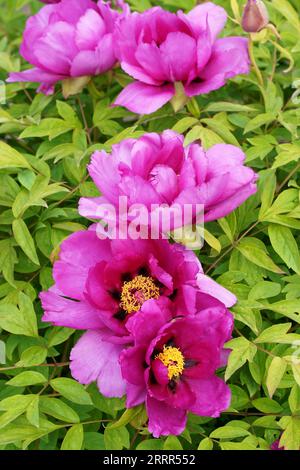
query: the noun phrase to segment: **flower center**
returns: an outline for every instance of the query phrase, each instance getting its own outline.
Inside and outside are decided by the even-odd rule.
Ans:
[[[137,312],[146,300],[153,299],[159,299],[159,288],[155,285],[154,280],[150,277],[139,275],[130,281],[124,283],[122,289],[121,296],[121,300],[120,307],[128,313]]]
[[[178,348],[170,346],[164,346],[163,351],[156,356],[168,369],[168,377],[171,381],[175,376],[175,378],[179,377],[182,373],[184,369],[184,356]]]

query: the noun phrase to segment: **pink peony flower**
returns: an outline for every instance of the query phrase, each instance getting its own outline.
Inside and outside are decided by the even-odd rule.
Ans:
[[[100,1],[96,4],[91,0],[61,0],[60,4],[46,5],[35,15],[28,19],[24,33],[20,53],[34,68],[21,72],[9,74],[8,82],[29,81],[42,83],[38,90],[46,94],[53,94],[55,82],[62,81],[72,78],[87,77],[103,73],[112,68],[116,62],[113,46],[113,33],[116,22],[120,15],[117,11],[112,10],[107,3]]]
[[[235,296],[218,284],[203,274],[201,266],[195,254],[178,245],[171,245],[165,240],[99,240],[93,226],[90,230],[74,233],[62,243],[59,258],[54,264],[53,275],[56,284],[46,292],[42,292],[40,296],[44,312],[43,321],[57,325],[82,330],[87,330],[76,345],[71,354],[73,365],[70,370],[76,379],[85,384],[97,380],[101,393],[107,396],[122,396],[125,392],[125,384],[122,378],[118,361],[119,355],[126,344],[133,343],[132,333],[127,324],[152,298],[154,302],[171,303],[174,315],[194,314],[199,301],[198,296],[202,293],[202,305],[214,296],[230,307],[236,300]]]
[[[96,198],[81,198],[79,205],[79,211],[82,216],[94,219],[110,217],[105,208],[110,203],[118,209],[120,196],[126,196],[128,200],[128,207],[136,203],[144,204],[150,212],[156,210],[152,204],[167,204],[163,211],[170,213],[173,207],[183,207],[189,203],[196,212],[196,204],[204,204],[204,221],[210,221],[222,217],[231,212],[244,202],[249,196],[256,192],[256,183],[257,176],[254,171],[243,164],[245,156],[241,149],[232,145],[222,144],[215,145],[206,151],[198,144],[194,143],[184,148],[183,143],[183,136],[167,129],[161,135],[153,133],[147,134],[138,139],[129,139],[113,146],[111,156],[102,151],[93,155],[89,169],[90,174],[103,196]]]
[[[115,103],[139,114],[148,114],[155,111],[172,99],[174,108],[178,108],[178,101],[184,104],[184,100],[196,95],[204,94],[222,87],[228,79],[240,74],[248,73],[250,64],[247,47],[247,39],[240,37],[216,38],[226,23],[227,15],[224,9],[208,2],[197,6],[187,14],[180,11],[176,14],[168,12],[159,7],[152,8],[143,13],[134,13],[120,22],[115,32],[116,54],[123,70],[133,77],[135,81],[127,86],[118,97]]]
[[[132,333],[135,340],[134,346],[123,350],[120,356],[120,360],[122,375],[126,382],[127,407],[132,407],[145,402],[149,421],[149,430],[155,437],[172,434],[177,435],[185,430],[187,411],[203,416],[218,417],[222,411],[229,407],[231,396],[229,387],[219,378],[215,374],[216,369],[223,365],[223,357],[222,352],[224,343],[230,338],[233,326],[233,319],[231,313],[217,300],[207,296],[199,295],[199,307],[195,315],[172,320],[173,316],[170,310],[159,303],[147,302],[139,314],[129,320],[128,327]]]

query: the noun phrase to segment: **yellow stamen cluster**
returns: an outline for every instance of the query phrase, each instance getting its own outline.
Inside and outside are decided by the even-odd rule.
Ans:
[[[155,285],[154,280],[150,277],[139,275],[133,279],[124,283],[122,288],[121,297],[120,307],[128,313],[135,312],[139,310],[144,302],[150,299],[158,299],[160,294],[159,293],[159,288]]]
[[[168,376],[169,380],[179,377],[182,373],[184,369],[184,356],[178,348],[169,346],[164,346],[163,351],[156,356],[168,369]]]

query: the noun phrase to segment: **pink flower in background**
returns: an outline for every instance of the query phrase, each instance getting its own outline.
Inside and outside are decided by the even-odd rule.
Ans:
[[[28,19],[24,33],[20,53],[34,68],[21,72],[9,74],[8,82],[25,81],[37,82],[41,84],[39,90],[46,94],[53,94],[55,82],[62,81],[70,78],[87,77],[100,74],[112,68],[116,62],[113,46],[113,33],[116,21],[121,16],[118,12],[111,9],[109,5],[101,1],[97,4],[90,0],[63,0],[58,4],[46,5],[35,15]]]
[[[120,356],[120,360],[122,375],[126,382],[127,406],[129,408],[145,402],[149,421],[148,429],[156,437],[172,434],[177,435],[185,430],[187,411],[203,416],[218,417],[222,411],[229,407],[231,396],[229,387],[219,378],[215,374],[216,369],[223,365],[223,344],[230,339],[233,326],[233,317],[223,304],[211,297],[203,303],[202,297],[196,315],[172,320],[172,313],[166,308],[157,312],[161,305],[156,304],[154,309],[153,301],[148,302],[139,314],[131,319],[128,326],[132,333],[135,340],[134,346],[124,350]]]
[[[120,196],[127,196],[129,205],[140,203],[144,204],[150,211],[153,204],[166,204],[171,208],[177,206],[204,204],[204,221],[210,221],[224,216],[233,211],[251,195],[256,192],[256,183],[257,176],[252,169],[244,166],[245,155],[241,149],[232,145],[222,144],[215,145],[206,151],[197,143],[183,147],[183,136],[169,130],[159,134],[152,133],[143,135],[140,139],[129,139],[112,146],[111,156],[103,151],[94,153],[89,168],[89,173],[103,196],[96,198],[81,198],[79,206],[80,215],[94,219],[105,217],[105,211],[100,208],[109,203],[118,208]],[[165,211],[170,212],[168,207]]]
[[[91,230],[74,233],[62,243],[59,258],[54,264],[53,275],[56,284],[47,291],[40,294],[44,312],[43,321],[57,325],[82,330],[87,330],[76,345],[71,354],[72,365],[71,370],[74,377],[82,383],[89,383],[97,379],[100,392],[107,396],[122,396],[125,391],[125,384],[121,377],[118,359],[122,349],[133,341],[131,330],[127,326],[133,317],[143,309],[148,312],[150,299],[162,305],[160,309],[151,307],[153,313],[158,310],[158,315],[171,304],[173,315],[184,315],[195,313],[199,302],[203,305],[214,300],[213,295],[230,306],[236,302],[235,296],[218,284],[203,274],[201,266],[195,254],[178,245],[171,245],[165,240],[99,240],[93,226]]]
[[[120,22],[115,32],[116,54],[123,70],[133,77],[135,81],[127,86],[118,97],[115,103],[139,114],[148,114],[154,112],[172,99],[177,91],[188,98],[197,95],[204,94],[222,87],[228,79],[240,74],[248,73],[250,64],[247,47],[247,38],[238,37],[216,38],[226,23],[227,15],[224,9],[208,2],[197,6],[187,14],[180,11],[175,14],[156,7],[141,13],[133,13],[128,17]],[[175,84],[183,84],[178,88]]]

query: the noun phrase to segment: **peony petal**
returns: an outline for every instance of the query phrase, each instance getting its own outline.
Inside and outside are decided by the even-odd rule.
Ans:
[[[30,69],[20,72],[16,72],[10,73],[8,78],[6,81],[9,83],[21,81],[19,82],[35,82],[42,83],[45,85],[54,85],[57,81],[62,80],[66,78],[65,76],[45,71],[37,68],[32,68],[34,69]]]
[[[120,365],[122,373],[122,377],[128,382],[134,385],[141,386],[144,384],[145,388],[144,372],[145,352],[145,346],[135,346],[124,350],[123,350],[120,356]]]
[[[150,433],[152,433],[155,438],[159,438],[162,435],[177,435],[181,434],[184,430],[186,425],[186,411],[174,408],[161,401],[155,399],[148,396],[146,402],[147,413],[149,418],[149,423],[148,428]]]
[[[214,207],[210,207],[205,216],[205,222],[212,221],[224,217],[238,207],[252,195],[256,193],[257,189],[256,183],[252,182],[242,187],[235,193],[230,197],[219,203]]]
[[[44,35],[36,41],[34,48],[35,55],[38,59],[40,65],[44,67],[49,71],[66,75],[69,75],[72,58],[76,55],[78,49],[75,43],[75,29],[70,23],[59,21],[50,25],[49,25]]]
[[[50,291],[46,292],[41,292],[40,295],[42,306],[45,312],[42,318],[43,322],[50,322],[54,325],[77,329],[95,329],[103,327],[103,323],[99,315],[99,311],[89,303],[83,301],[77,302],[60,296],[53,292]]]
[[[76,30],[75,39],[77,45],[80,50],[90,50],[95,48],[99,40],[105,33],[106,29],[105,24],[102,18],[96,11],[92,9],[88,9],[84,14],[79,20],[76,26]]]
[[[145,401],[147,392],[144,384],[140,386],[127,383],[126,390],[126,404],[127,408],[131,408],[137,406]]]
[[[233,306],[237,301],[237,299],[235,295],[215,281],[208,276],[200,272],[199,272],[197,276],[197,283],[201,292],[209,295],[216,298],[221,302],[228,308]]]
[[[157,301],[152,299],[144,303],[140,311],[130,317],[126,324],[127,328],[134,338],[136,345],[140,345],[147,344],[154,338],[161,327],[173,317],[169,309],[170,303],[166,298],[162,298]]]
[[[84,298],[83,294],[89,269],[102,260],[109,260],[111,256],[110,244],[109,240],[101,240],[98,238],[95,230],[91,230],[74,233],[62,242],[60,250],[59,261],[55,262],[53,270],[53,276],[56,282],[57,286],[61,291],[65,295],[79,300]]]
[[[211,2],[207,2],[197,6],[188,13],[186,17],[193,30],[195,34],[200,34],[200,32],[206,31],[208,25],[212,37],[213,42],[217,36],[223,29],[227,20],[227,13],[222,7],[218,6]]]
[[[174,86],[170,84],[163,86],[154,86],[148,85],[138,82],[134,82],[125,87],[124,89],[117,98],[114,104],[116,105],[123,106],[133,112],[141,114],[150,114],[157,110],[169,101],[174,94]]]
[[[221,413],[229,407],[231,399],[231,392],[229,387],[225,383],[225,382],[218,377],[215,376],[206,380],[205,379],[195,380],[190,379],[189,384],[193,391],[196,397],[196,401],[190,408],[191,412],[201,416],[219,417]]]
[[[195,39],[181,32],[173,32],[167,35],[167,38],[160,46],[163,67],[165,72],[165,74],[169,81],[187,81],[194,69],[194,76],[196,76],[196,43]]]
[[[78,53],[74,58],[72,62],[70,74],[74,77],[90,75],[94,75],[101,74],[107,71],[112,68],[116,61],[115,56],[113,52],[113,43],[112,34],[107,34],[101,38],[100,37],[99,43],[95,50],[83,50]]]
[[[121,369],[119,363],[119,356],[125,345],[114,344],[102,340],[101,332],[97,331],[88,331],[82,336],[71,351],[70,360],[70,369],[73,377],[83,384],[88,384],[96,380],[100,391],[105,397],[121,397],[125,394],[126,388],[126,384],[121,375]]]

